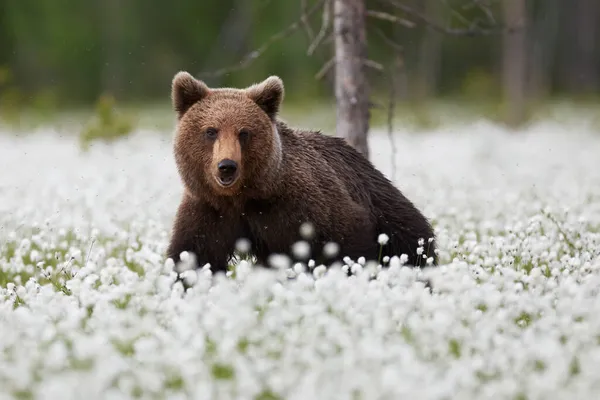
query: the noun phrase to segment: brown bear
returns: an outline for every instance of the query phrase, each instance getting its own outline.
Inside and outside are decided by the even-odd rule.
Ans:
[[[273,76],[244,89],[224,88],[211,88],[186,72],[178,72],[172,82],[172,104],[177,116],[177,127],[174,140],[174,157],[185,190],[175,218],[167,256],[178,263],[182,252],[194,253],[197,268],[209,264],[212,271],[226,271],[239,238],[246,239],[250,245],[250,251],[260,265],[268,267],[270,254],[286,254],[293,262],[306,260],[292,252],[292,245],[304,239],[310,246],[309,258],[325,266],[348,257],[355,261],[360,257],[380,262],[381,257],[407,254],[407,265],[422,266],[438,264],[433,229],[428,221],[413,204],[369,161],[341,138],[325,135],[318,131],[293,129],[277,117],[284,95],[284,87],[280,78]],[[301,235],[301,228],[306,222],[313,226],[313,236],[307,239]],[[336,243],[337,254],[329,254],[323,247],[330,242]],[[389,239],[382,249],[378,240],[379,234],[386,234]]]

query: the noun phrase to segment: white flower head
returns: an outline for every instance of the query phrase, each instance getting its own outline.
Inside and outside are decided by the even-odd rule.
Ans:
[[[320,265],[316,267],[315,267],[313,271],[313,273],[314,277],[318,279],[323,277],[325,274],[327,270],[327,269],[324,265]]]
[[[408,261],[408,255],[403,253],[400,257],[399,259],[400,265],[403,265],[407,263]]]
[[[378,235],[378,243],[383,246],[387,244],[389,240],[389,236],[387,234],[383,233]]]
[[[196,282],[198,280],[197,271],[195,270],[187,269],[189,270],[184,270],[180,275],[181,277],[188,286],[193,286]]]
[[[190,253],[190,252],[185,251],[180,254],[180,262],[178,263],[177,264],[175,269],[179,272],[182,272],[188,270],[193,269],[196,264],[196,257],[194,253]]]
[[[240,238],[236,241],[235,246],[235,250],[241,254],[246,254],[250,252],[251,248],[251,243],[249,239],[245,238]]]
[[[306,241],[296,241],[292,246],[292,252],[296,258],[303,260],[306,260],[310,255],[311,248],[310,244]]]
[[[271,254],[268,259],[268,261],[269,265],[276,269],[283,270],[290,268],[292,260],[291,261],[290,257],[284,254]]]
[[[333,242],[328,242],[323,246],[323,251],[326,257],[333,258],[337,256],[340,250],[340,246],[337,243]]]
[[[315,229],[313,224],[309,222],[305,222],[301,224],[300,229],[300,234],[305,240],[309,240],[313,238],[315,233]]]

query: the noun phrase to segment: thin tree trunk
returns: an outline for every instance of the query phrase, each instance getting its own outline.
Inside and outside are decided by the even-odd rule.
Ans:
[[[337,104],[337,115],[336,128],[337,134],[345,138],[351,146],[368,158],[369,154],[367,139],[369,127],[369,111],[368,106],[369,90],[364,68],[364,62],[367,58],[366,27],[365,23],[366,11],[364,0],[334,0],[335,69],[335,92]]]
[[[524,0],[503,0],[505,22],[511,28],[517,29],[504,33],[503,48],[503,78],[504,98],[507,109],[507,122],[511,125],[516,125],[524,121],[525,115],[527,58],[526,33],[526,9]]]
[[[410,101],[409,69],[407,67],[407,62],[406,47],[403,46],[398,48],[393,48],[397,53],[397,63],[398,61],[396,72],[397,76],[394,80],[395,84],[394,91],[396,99],[401,102]],[[392,40],[396,43],[401,43],[402,36],[402,32],[398,25],[394,25],[392,28]]]
[[[581,94],[590,94],[596,92],[599,86],[598,72],[600,68],[596,60],[595,54],[596,42],[599,41],[600,29],[598,29],[598,0],[579,0],[573,2],[576,23],[575,32],[575,36],[572,49],[573,55],[570,59],[572,73],[569,77],[569,87],[573,92]]]

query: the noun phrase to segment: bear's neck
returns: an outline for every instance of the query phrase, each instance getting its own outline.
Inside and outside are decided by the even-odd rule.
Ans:
[[[275,120],[272,125],[273,129],[273,147],[270,153],[270,157],[267,161],[266,166],[265,173],[270,175],[264,177],[270,182],[278,179],[281,175],[280,171],[282,167],[283,159],[283,150],[282,139],[281,135],[284,128],[285,130],[285,125],[281,121]]]
[[[252,182],[249,182],[243,195],[247,199],[265,199],[278,194],[282,179],[282,170],[284,169],[283,144],[283,140],[282,136],[288,133],[289,128],[282,121],[276,120],[272,124],[274,136],[273,137],[272,147],[269,152],[269,157],[262,163],[259,174],[254,176]]]

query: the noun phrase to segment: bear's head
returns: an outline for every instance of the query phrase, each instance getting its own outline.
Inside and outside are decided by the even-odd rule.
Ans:
[[[175,160],[184,185],[190,195],[199,197],[208,196],[236,196],[242,193],[259,196],[267,191],[278,171],[282,158],[281,140],[276,125],[276,117],[285,92],[281,79],[275,76],[271,76],[261,82],[243,89],[227,88],[210,88],[202,81],[196,79],[187,72],[178,72],[172,82],[172,105],[177,116],[177,128],[174,144]]]

